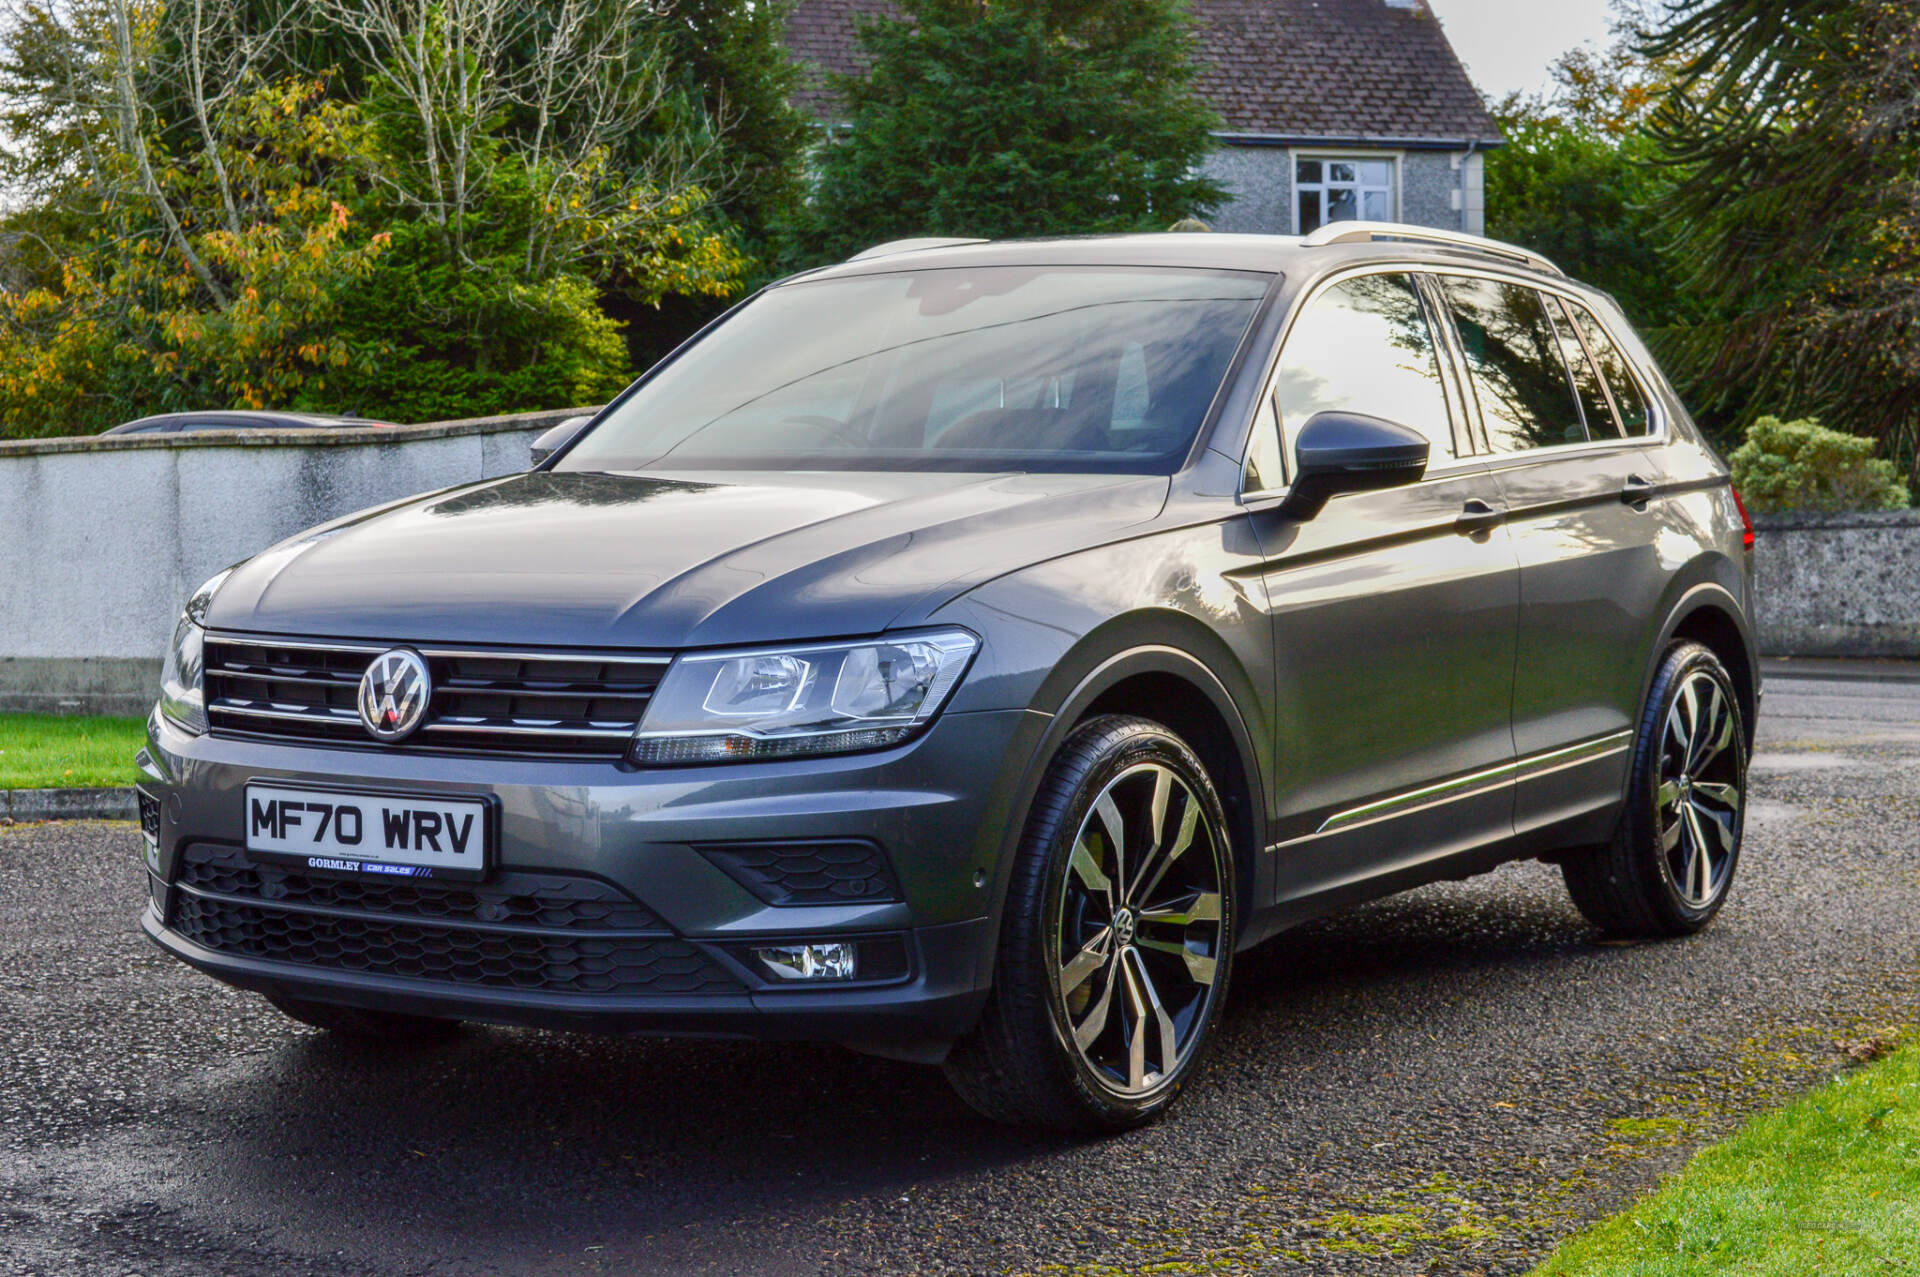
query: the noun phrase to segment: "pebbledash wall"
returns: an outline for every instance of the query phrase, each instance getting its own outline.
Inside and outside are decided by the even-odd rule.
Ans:
[[[166,644],[186,595],[213,573],[292,534],[335,517],[409,495],[528,469],[531,442],[548,427],[587,408],[385,429],[205,432],[196,434],[0,441],[0,710],[141,714],[151,705]]]
[[[1414,225],[1484,234],[1485,224],[1484,150],[1445,149],[1429,145],[1395,147],[1370,140],[1354,145],[1293,145],[1227,140],[1205,160],[1205,171],[1231,193],[1228,201],[1206,220],[1220,232],[1294,234],[1297,230],[1294,194],[1295,164],[1301,157],[1326,156],[1390,158],[1396,161],[1398,188],[1396,220]]]
[[[1844,514],[1787,514],[1755,517],[1759,640],[1763,653],[1772,656],[1827,657],[1920,658],[1920,509],[1885,512]]]

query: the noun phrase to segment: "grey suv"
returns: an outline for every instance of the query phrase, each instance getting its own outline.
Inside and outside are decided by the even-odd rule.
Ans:
[[[1072,1128],[1118,1128],[1159,1114],[1193,1076],[1220,1015],[1236,951],[1340,906],[1529,857],[1559,863],[1579,909],[1609,933],[1676,936],[1703,927],[1723,903],[1739,857],[1747,750],[1760,689],[1750,628],[1752,539],[1727,474],[1614,304],[1524,250],[1412,228],[1343,223],[1303,239],[1191,234],[1017,243],[915,240],[768,287],[661,363],[532,472],[414,498],[313,529],[221,574],[194,595],[177,630],[142,762],[150,935],[175,956],[316,1026],[363,1036],[421,1037],[463,1020],[628,1032],[816,1039],[944,1066],[963,1097],[991,1117]]]

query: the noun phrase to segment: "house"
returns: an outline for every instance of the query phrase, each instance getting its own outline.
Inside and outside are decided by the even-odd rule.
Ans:
[[[1502,142],[1494,120],[1424,0],[1189,0],[1197,30],[1198,88],[1222,119],[1220,144],[1208,167],[1234,198],[1210,219],[1218,230],[1304,234],[1329,221],[1364,219],[1403,222],[1482,234],[1484,230],[1484,153]],[[862,63],[855,27],[859,15],[894,13],[889,0],[801,0],[791,15],[787,43],[795,59],[817,70],[857,73]],[[835,122],[838,103],[818,74],[799,96],[799,103],[825,124]]]

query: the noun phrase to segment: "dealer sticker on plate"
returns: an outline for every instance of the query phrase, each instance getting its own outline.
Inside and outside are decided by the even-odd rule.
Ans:
[[[489,807],[484,801],[434,797],[358,793],[253,784],[246,786],[246,845],[250,855],[293,862],[317,871],[381,876],[479,879],[486,873]]]

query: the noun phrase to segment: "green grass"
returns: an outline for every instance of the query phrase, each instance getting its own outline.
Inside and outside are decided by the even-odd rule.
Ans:
[[[1920,1272],[1920,1046],[1909,1047],[1775,1111],[1754,1118],[1729,1140],[1707,1149],[1645,1202],[1574,1237],[1535,1271],[1534,1277],[1739,1273],[1788,1275]]]
[[[89,718],[26,714],[0,714],[0,789],[89,787],[130,785],[137,779],[133,758],[146,741],[143,718]]]

